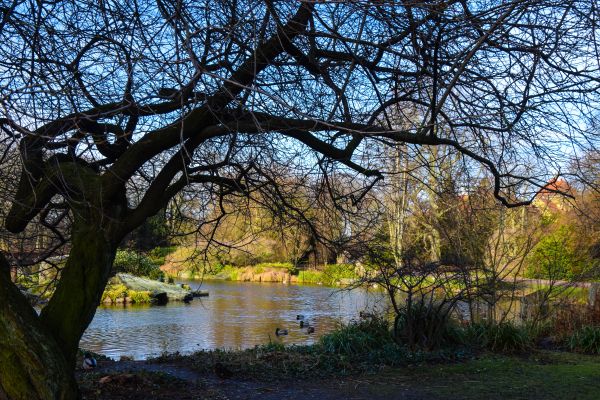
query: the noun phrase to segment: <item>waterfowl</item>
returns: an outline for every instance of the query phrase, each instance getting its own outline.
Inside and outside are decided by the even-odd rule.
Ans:
[[[86,352],[84,355],[82,366],[84,370],[90,370],[96,368],[97,364],[97,362],[95,358],[91,356],[91,354]]]
[[[296,320],[300,320],[300,321],[304,320],[305,316],[304,318],[304,315],[296,315]]]
[[[315,332],[315,331],[314,327],[310,326],[307,329],[307,333],[310,334]]]
[[[275,333],[275,335],[279,337],[279,336],[283,336],[288,335],[288,330],[286,329],[276,328]]]
[[[310,324],[307,320],[306,322],[302,320],[301,320],[299,325],[301,329],[302,328],[306,327],[306,328],[310,327]]]

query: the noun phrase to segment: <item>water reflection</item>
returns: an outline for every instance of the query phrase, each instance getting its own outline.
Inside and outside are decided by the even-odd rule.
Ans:
[[[141,359],[167,352],[189,353],[201,349],[227,348],[232,349],[246,348],[272,341],[280,341],[287,344],[310,344],[315,342],[319,336],[332,330],[340,323],[357,317],[360,311],[382,310],[386,303],[382,292],[361,290],[345,291],[319,286],[289,285],[261,283],[219,282],[205,282],[201,288],[210,292],[209,298],[195,299],[191,304],[171,303],[163,307],[141,306],[117,307],[100,307],[81,341],[80,347],[115,358],[125,355]],[[296,314],[304,314],[317,331],[311,335],[300,329],[296,320]],[[277,327],[289,329],[289,336],[277,338],[274,331]]]

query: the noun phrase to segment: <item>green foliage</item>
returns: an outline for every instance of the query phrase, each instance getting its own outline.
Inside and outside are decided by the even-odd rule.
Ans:
[[[575,249],[574,236],[573,231],[564,225],[554,232],[542,238],[538,244],[533,249],[527,260],[526,277],[537,279],[570,280],[576,280],[584,274],[586,267],[586,263]]]
[[[354,265],[348,264],[328,264],[324,266],[323,274],[325,278],[324,284],[333,285],[343,279],[355,279],[358,277],[355,271]]]
[[[343,280],[357,279],[358,277],[355,271],[355,267],[350,264],[328,264],[324,266],[323,270],[303,270],[298,272],[298,280],[302,283],[316,283],[331,286],[337,285]]]
[[[104,292],[102,298],[103,303],[107,298],[111,300],[111,303],[116,303],[119,298],[126,299],[124,298],[129,298],[132,303],[139,304],[146,304],[152,301],[151,297],[151,293],[148,291],[137,291],[129,289],[123,284],[115,284],[107,286]]]
[[[102,299],[103,302],[106,298],[110,298],[113,303],[115,303],[117,298],[123,298],[127,297],[127,294],[128,290],[126,286],[122,284],[117,284],[119,285],[114,285],[107,287],[107,288],[103,294]]]
[[[239,280],[240,272],[241,274],[240,268],[235,267],[230,265],[227,265],[223,267],[219,273],[219,276],[223,276],[226,280],[235,281]]]
[[[570,350],[583,353],[592,354],[600,354],[600,326],[587,326],[574,332],[572,336],[569,339],[567,344]]]
[[[131,234],[131,239],[134,248],[143,251],[147,251],[157,246],[167,246],[169,243],[169,230],[165,216],[163,211],[155,215],[146,219],[143,224],[136,229]]]
[[[122,272],[131,274],[137,276],[147,277],[151,279],[158,279],[163,277],[163,273],[157,264],[153,263],[150,258],[136,252],[128,250],[118,250],[113,265],[115,272]]]
[[[138,304],[146,304],[151,302],[151,293],[148,291],[138,291],[130,290],[127,292],[127,296],[130,297],[132,302]]]
[[[221,273],[226,267],[226,265],[220,262],[217,263],[209,266],[208,266],[205,272],[206,273],[210,275],[217,275]]]
[[[429,350],[436,349],[446,345],[453,345],[462,342],[461,334],[455,324],[450,318],[449,305],[432,302],[419,301],[414,303],[410,306],[404,306],[396,317],[394,325],[394,336],[397,341],[413,348],[417,347]]]
[[[465,339],[468,344],[487,349],[494,352],[509,353],[522,353],[531,349],[533,345],[533,336],[527,326],[518,325],[512,322],[504,322],[500,323],[475,323],[468,326],[465,333]]]
[[[297,275],[298,274],[298,270],[292,263],[286,262],[266,262],[264,263],[260,263],[253,266],[255,268],[261,268],[264,272],[264,269],[272,268],[281,269],[286,269],[289,273],[293,275]]]
[[[152,263],[159,266],[165,264],[167,256],[175,251],[177,248],[173,246],[168,247],[156,247],[148,252],[147,256]]]
[[[298,272],[298,281],[301,283],[312,283],[314,284],[323,283],[324,278],[323,277],[323,272],[314,270],[303,270]]]
[[[321,337],[319,343],[322,345],[325,352],[346,355],[346,356],[355,357],[368,353],[372,353],[395,344],[389,330],[389,324],[384,318],[369,318],[358,321],[354,321],[347,325],[341,327],[337,330]]]

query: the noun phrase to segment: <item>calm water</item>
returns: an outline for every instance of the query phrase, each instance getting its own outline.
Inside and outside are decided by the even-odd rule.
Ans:
[[[337,289],[319,286],[287,285],[276,283],[203,282],[202,289],[210,292],[210,297],[195,299],[191,304],[171,303],[165,306],[152,306],[102,307],[97,310],[95,317],[80,342],[80,347],[117,359],[124,355],[139,359],[172,352],[189,353],[202,349],[228,348],[233,349],[247,348],[273,341],[280,341],[287,344],[310,344],[315,342],[319,336],[332,330],[341,322],[346,322],[353,318],[357,318],[360,311],[365,310],[383,309],[385,302],[381,292],[368,292],[364,290],[342,291]],[[310,335],[300,329],[296,320],[296,314],[303,314],[315,328],[315,333]],[[277,338],[274,333],[277,327],[288,329],[290,335]],[[195,289],[198,284],[191,283]]]

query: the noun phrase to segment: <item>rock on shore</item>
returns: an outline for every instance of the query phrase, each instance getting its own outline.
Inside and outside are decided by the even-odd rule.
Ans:
[[[151,302],[164,303],[168,301],[189,301],[194,297],[190,289],[185,289],[178,285],[161,282],[154,280],[123,273],[119,273],[112,278],[106,290],[108,293],[115,288],[123,288],[122,295],[105,296],[104,298],[106,303],[134,303],[140,301],[130,297],[130,293],[147,293]]]

